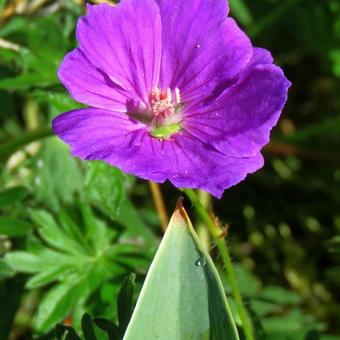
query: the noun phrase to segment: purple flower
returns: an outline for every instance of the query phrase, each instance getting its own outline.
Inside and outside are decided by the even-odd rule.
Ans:
[[[177,187],[201,188],[220,198],[225,189],[239,182],[263,166],[263,158],[259,150],[269,141],[270,130],[276,123],[286,100],[290,84],[279,67],[275,66],[269,52],[263,49],[255,48],[233,19],[227,17],[229,8],[226,0],[122,0],[120,4],[114,7],[104,4],[88,7],[88,14],[79,20],[77,28],[78,47],[66,56],[59,69],[59,77],[74,99],[91,107],[63,113],[53,121],[53,131],[64,141],[70,145],[73,155],[88,160],[102,160],[128,173],[158,182],[169,180]]]

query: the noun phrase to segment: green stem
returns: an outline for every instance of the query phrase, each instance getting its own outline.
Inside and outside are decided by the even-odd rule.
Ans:
[[[202,244],[206,250],[208,252],[209,252],[210,244],[210,234],[205,224],[201,219],[197,224],[197,233],[199,237]],[[205,210],[210,211],[211,201],[211,195],[205,191],[199,190],[198,189],[197,194],[198,198],[201,204],[205,209]]]
[[[183,189],[183,191],[189,198],[196,209],[199,215],[206,225],[215,241],[218,248],[224,264],[227,274],[228,280],[230,284],[232,290],[232,294],[236,304],[237,308],[242,324],[243,330],[247,340],[254,340],[252,329],[252,325],[248,314],[245,308],[243,303],[241,294],[239,290],[236,278],[228,248],[226,243],[223,237],[223,231],[212,219],[208,212],[204,208],[194,190],[190,189]]]
[[[12,154],[12,153],[30,143],[43,138],[53,135],[52,131],[50,127],[46,127],[48,128],[44,128],[26,133],[21,136],[10,141],[2,144],[0,144],[0,156],[1,158],[5,158]]]

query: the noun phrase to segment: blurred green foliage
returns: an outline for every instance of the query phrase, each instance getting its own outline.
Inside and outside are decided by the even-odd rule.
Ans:
[[[53,137],[41,139],[50,133],[50,121],[56,114],[82,106],[72,100],[57,79],[56,70],[65,53],[75,46],[74,30],[78,16],[85,12],[82,0],[48,1],[0,0],[0,302],[0,339],[27,339],[46,336],[56,323],[72,324],[78,332],[81,328],[84,312],[99,318],[99,325],[110,327],[119,317],[116,312],[118,293],[124,277],[131,271],[137,272],[136,287],[137,293],[162,234],[147,185],[100,162],[86,163],[71,157],[67,147]],[[329,340],[339,338],[340,258],[339,246],[340,222],[340,1],[333,0],[230,0],[231,12],[252,38],[254,45],[269,48],[293,84],[287,106],[278,127],[273,132],[272,144],[265,150],[266,162],[264,169],[225,193],[222,200],[213,202],[216,215],[229,225],[228,235],[239,278],[239,282],[260,339],[316,339]],[[169,212],[175,205],[179,192],[166,183],[162,188]],[[84,316],[83,329],[90,326],[89,316]],[[213,243],[210,251],[219,264]]]

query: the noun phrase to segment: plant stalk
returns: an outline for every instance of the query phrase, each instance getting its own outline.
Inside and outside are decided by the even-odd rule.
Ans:
[[[248,314],[243,303],[242,297],[240,291],[238,287],[237,281],[229,252],[227,245],[224,239],[224,232],[220,225],[213,220],[212,218],[200,202],[200,201],[194,190],[190,189],[183,189],[183,191],[188,197],[197,211],[199,215],[206,225],[208,229],[216,243],[223,261],[226,271],[228,280],[230,284],[232,291],[232,295],[235,301],[239,315],[241,320],[244,333],[247,340],[254,340],[252,323],[251,322]]]
[[[158,216],[160,221],[161,227],[164,233],[166,231],[169,221],[169,219],[165,206],[161,190],[159,184],[156,183],[152,181],[149,181],[149,185],[152,196],[157,213]]]

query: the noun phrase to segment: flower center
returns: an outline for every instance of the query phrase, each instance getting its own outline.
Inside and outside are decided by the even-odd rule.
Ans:
[[[179,132],[181,129],[181,114],[180,110],[182,106],[181,101],[180,92],[177,87],[173,94],[170,88],[164,90],[154,87],[152,91],[149,95],[149,103],[152,117],[150,134],[154,137],[162,139],[166,139],[175,133]]]

